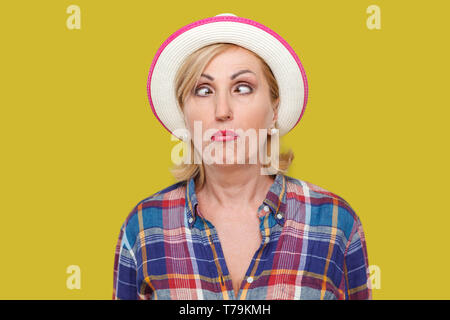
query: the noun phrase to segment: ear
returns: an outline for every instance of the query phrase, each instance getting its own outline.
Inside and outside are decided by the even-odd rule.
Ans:
[[[278,117],[279,104],[280,98],[278,97],[275,102],[273,109],[274,112],[273,119],[272,119],[274,123],[277,121]]]

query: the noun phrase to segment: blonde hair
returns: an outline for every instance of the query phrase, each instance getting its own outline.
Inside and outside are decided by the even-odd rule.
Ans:
[[[189,94],[197,84],[197,82],[206,66],[215,56],[231,48],[237,48],[241,46],[230,43],[215,43],[199,49],[186,58],[176,75],[175,82],[175,92],[177,100],[182,110],[185,102]],[[205,180],[205,173],[203,163],[199,164],[194,163],[193,159],[195,150],[191,139],[189,144],[191,159],[188,163],[181,162],[181,164],[175,166],[170,170],[177,181],[189,180],[191,178],[197,178],[196,185],[200,189],[202,188]],[[270,68],[264,60],[255,53],[249,50],[249,52],[258,58],[261,62],[263,73],[269,85],[271,102],[278,108],[279,96],[279,90],[277,82]],[[290,148],[288,151],[279,155],[279,167],[275,169],[277,173],[286,173],[295,155]],[[267,155],[270,155],[271,135],[267,136]],[[269,164],[261,166],[266,167],[271,165],[269,161]],[[278,128],[277,122],[274,127]]]

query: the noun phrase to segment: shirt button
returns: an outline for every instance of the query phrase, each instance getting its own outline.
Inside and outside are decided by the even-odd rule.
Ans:
[[[269,212],[270,209],[269,208],[266,204],[264,207],[264,211],[267,212]]]
[[[253,277],[248,277],[247,280],[248,283],[252,283],[253,281]]]
[[[280,219],[282,219],[282,215],[281,214],[277,214],[277,218]]]
[[[189,218],[188,222],[189,220],[189,223],[191,223],[193,222],[193,218]]]

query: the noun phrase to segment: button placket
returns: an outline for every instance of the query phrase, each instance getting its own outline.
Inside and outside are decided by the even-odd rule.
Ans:
[[[211,224],[207,219],[202,219],[203,223],[205,227],[204,231],[205,235],[208,240],[209,247],[213,254],[213,258],[219,279],[219,288],[221,289],[225,299],[235,300],[234,291],[231,280],[229,271],[226,262],[223,250],[215,226]],[[216,236],[216,241],[213,240]]]
[[[264,203],[263,202],[263,206],[259,213],[260,223],[260,231],[262,238],[262,244],[266,244],[270,242],[270,229],[269,227],[269,231],[267,234],[265,227],[266,220],[269,219],[269,215],[268,214],[270,211],[270,207]]]

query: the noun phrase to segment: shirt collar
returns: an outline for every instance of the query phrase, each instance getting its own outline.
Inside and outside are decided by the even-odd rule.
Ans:
[[[275,179],[261,205],[258,209],[258,213],[263,211],[267,206],[275,219],[282,227],[285,221],[286,205],[286,176],[280,173],[275,175]],[[194,178],[190,178],[187,182],[185,196],[186,202],[185,206],[188,225],[192,228],[197,217],[197,210],[198,202],[195,190],[195,183]]]

